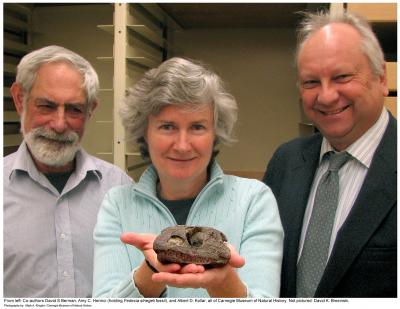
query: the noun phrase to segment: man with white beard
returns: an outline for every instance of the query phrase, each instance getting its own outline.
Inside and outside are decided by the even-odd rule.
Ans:
[[[3,214],[4,218],[3,236],[4,264],[4,297],[91,297],[92,289],[93,247],[93,231],[97,218],[98,209],[105,194],[112,187],[133,181],[118,167],[87,154],[80,145],[86,124],[97,105],[97,94],[99,86],[97,74],[88,61],[71,51],[59,46],[48,46],[30,53],[23,57],[17,68],[16,82],[10,87],[16,109],[21,118],[21,130],[24,140],[16,152],[5,157],[3,174],[4,200]]]

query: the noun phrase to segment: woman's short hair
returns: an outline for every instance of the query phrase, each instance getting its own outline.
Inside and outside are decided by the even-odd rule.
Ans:
[[[120,116],[125,129],[126,137],[126,141],[138,143],[143,157],[148,159],[149,155],[147,145],[144,139],[147,129],[149,116],[158,114],[164,106],[177,106],[193,110],[199,109],[205,105],[212,104],[214,115],[214,125],[216,133],[216,142],[227,144],[234,142],[233,133],[234,125],[237,119],[237,104],[235,98],[225,90],[224,85],[220,77],[201,63],[186,59],[175,57],[164,62],[158,67],[147,71],[144,75],[134,86],[127,90],[125,99],[122,104],[120,111]]]
[[[320,11],[318,12],[303,12],[304,19],[303,19],[298,28],[298,37],[296,55],[296,64],[297,62],[299,53],[307,39],[316,32],[325,26],[332,23],[343,23],[351,26],[361,35],[361,48],[369,60],[372,72],[376,75],[382,75],[384,72],[384,65],[385,61],[383,52],[378,40],[369,23],[362,17],[348,12],[336,11]]]
[[[90,106],[93,102],[97,101],[97,96],[99,85],[98,75],[90,63],[81,56],[63,47],[52,45],[34,51],[24,56],[21,60],[17,67],[16,81],[22,88],[24,92],[24,101],[26,102],[35,80],[39,69],[43,64],[61,62],[70,64],[77,69],[83,78],[83,84],[82,86],[85,92],[88,105]]]

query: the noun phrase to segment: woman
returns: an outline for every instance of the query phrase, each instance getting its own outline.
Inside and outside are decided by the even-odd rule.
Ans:
[[[144,173],[138,183],[114,188],[105,196],[94,234],[95,242],[94,297],[279,297],[283,233],[275,199],[269,188],[259,181],[225,175],[215,160],[217,143],[232,143],[232,130],[237,117],[237,105],[233,97],[226,93],[219,77],[202,65],[180,58],[173,58],[146,73],[142,79],[128,92],[121,114],[128,141],[138,141],[142,155],[151,160],[152,164]],[[207,269],[199,265],[160,264],[152,247],[153,240],[164,228],[180,224],[215,227],[227,236],[231,253],[230,262],[222,268]]]

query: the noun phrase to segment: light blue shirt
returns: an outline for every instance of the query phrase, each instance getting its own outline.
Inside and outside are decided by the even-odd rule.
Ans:
[[[283,231],[275,198],[271,190],[260,181],[225,175],[215,162],[211,169],[210,180],[196,198],[189,212],[186,224],[213,227],[223,232],[227,237],[229,243],[233,245],[247,263],[236,271],[247,288],[248,297],[279,297],[280,278],[283,243]],[[95,227],[94,297],[143,297],[135,285],[132,274],[144,259],[141,251],[120,241],[121,232],[131,232],[159,234],[162,229],[177,224],[169,209],[157,199],[156,187],[158,176],[156,171],[152,165],[145,172],[138,183],[113,188],[107,194],[98,215],[98,221]],[[205,289],[177,288],[168,287],[162,297],[210,297]]]
[[[24,141],[17,151],[4,158],[3,184],[4,188],[4,209],[3,213],[4,223],[3,231],[4,245],[4,297],[90,297],[92,292],[93,246],[93,231],[96,221],[98,210],[105,193],[114,186],[133,182],[132,179],[116,166],[89,155],[81,148],[76,154],[76,168],[66,184],[61,194],[57,191],[43,174],[38,171]]]

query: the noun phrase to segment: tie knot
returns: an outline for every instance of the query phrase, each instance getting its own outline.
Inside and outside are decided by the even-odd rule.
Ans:
[[[328,166],[329,171],[337,172],[345,163],[349,160],[350,156],[347,152],[337,152],[339,153],[333,152],[332,151],[329,157],[329,168]]]

